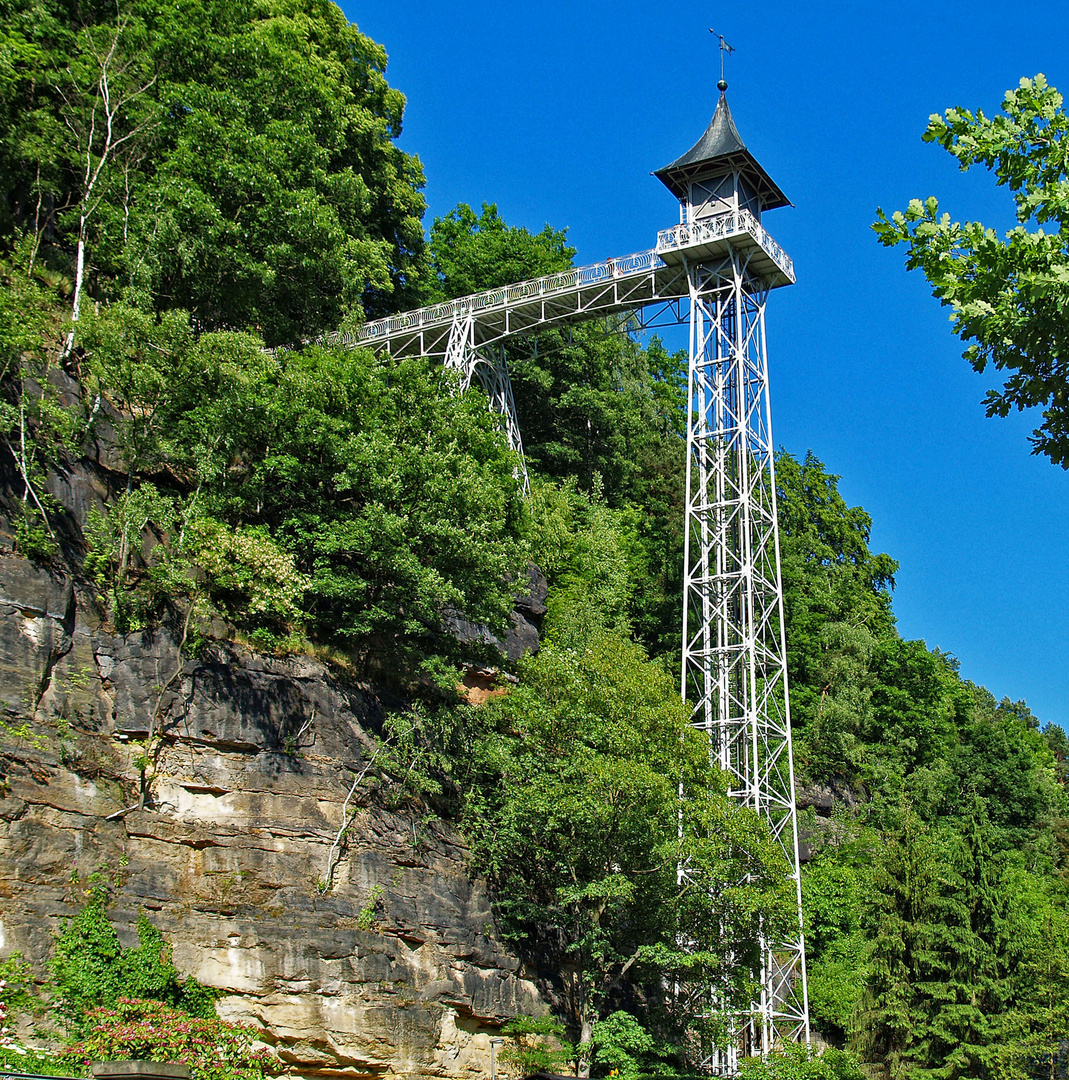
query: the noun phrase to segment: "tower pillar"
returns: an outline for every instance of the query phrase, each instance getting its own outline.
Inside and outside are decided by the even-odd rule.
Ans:
[[[794,890],[797,914],[788,933],[761,930],[760,970],[752,972],[757,991],[747,1007],[725,1003],[715,986],[706,987],[703,1007],[727,1020],[723,1045],[702,1047],[702,1066],[721,1075],[736,1072],[738,1055],[766,1054],[779,1043],[809,1039],[809,1024],[776,488],[765,329],[765,305],[771,289],[794,281],[760,223],[761,212],[790,204],[741,142],[720,83],[721,97],[706,134],[689,152],[656,174],[681,199],[680,225],[661,236],[658,250],[664,260],[684,262],[690,301],[685,549],[681,694],[691,707],[691,724],[708,735],[711,760],[727,775],[729,797],[763,817],[785,860]],[[690,1001],[702,1000],[691,987]]]

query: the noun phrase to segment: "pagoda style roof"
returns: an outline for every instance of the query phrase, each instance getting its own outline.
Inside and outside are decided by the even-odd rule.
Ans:
[[[687,192],[687,181],[699,174],[711,175],[737,169],[759,196],[765,210],[791,205],[789,200],[745,146],[734,123],[725,95],[722,91],[713,116],[704,134],[686,153],[654,173],[678,198],[685,199]]]

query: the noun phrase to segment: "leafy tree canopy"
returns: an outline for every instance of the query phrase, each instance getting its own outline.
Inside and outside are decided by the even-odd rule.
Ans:
[[[887,555],[873,553],[867,548],[872,521],[861,507],[849,507],[838,491],[837,480],[810,451],[802,462],[782,451],[776,456],[776,481],[781,531],[781,567],[784,587],[788,658],[794,723],[799,729],[796,756],[805,773],[824,780],[833,775],[859,776],[865,752],[857,744],[872,716],[873,666],[878,640],[893,634],[890,595],[898,565]]]
[[[155,309],[186,308],[201,328],[256,327],[270,343],[291,341],[335,327],[347,312],[377,314],[415,302],[422,267],[422,168],[393,144],[401,129],[404,97],[385,83],[386,52],[348,23],[338,6],[321,0],[254,0],[240,5],[213,0],[157,4],[83,5],[70,12],[60,0],[4,0],[4,77],[0,81],[0,114],[9,119],[0,146],[6,228],[33,235],[35,253],[74,278],[74,249],[85,247],[87,288],[98,298],[126,294]],[[108,102],[123,103],[111,117]]]
[[[688,726],[675,679],[619,634],[601,633],[577,649],[549,645],[522,666],[522,684],[492,708],[491,724],[474,755],[475,769],[466,797],[463,821],[479,863],[496,887],[498,902],[511,934],[571,975],[565,988],[570,1034],[583,1044],[626,974],[648,984],[654,1013],[665,978],[719,987],[734,1000],[749,1000],[748,973],[756,963],[759,935],[789,918],[793,893],[781,854],[756,816],[732,803],[710,763],[706,739]],[[680,859],[689,867],[686,884],[676,882]]]
[[[979,373],[989,365],[1007,374],[1002,390],[990,390],[984,400],[988,415],[1007,416],[1011,409],[1042,408],[1043,421],[1031,437],[1034,451],[1069,469],[1069,190],[1067,160],[1069,119],[1063,110],[1063,98],[1040,74],[1005,93],[1002,113],[993,117],[958,107],[931,118],[923,140],[936,143],[956,157],[963,171],[979,164],[994,172],[996,184],[1012,191],[1018,224],[1002,238],[979,222],[956,222],[940,211],[937,199],[912,200],[906,209],[887,216],[881,209],[874,227],[884,246],[907,245],[907,269],[921,269],[942,304],[951,307],[954,332],[968,345],[963,355]]]
[[[85,334],[90,385],[122,412],[119,443],[130,464],[132,487],[143,491],[150,477],[164,499],[144,499],[135,535],[148,524],[175,537],[171,554],[192,560],[207,577],[216,602],[249,630],[302,620],[313,634],[350,644],[360,654],[394,655],[413,645],[434,652],[446,607],[499,627],[512,605],[509,578],[523,567],[522,516],[515,461],[478,391],[458,395],[448,371],[419,358],[383,364],[364,350],[316,347],[268,355],[256,337],[228,332],[196,334],[186,313],[171,312],[158,319],[120,303],[90,318]],[[120,594],[125,584],[122,545],[114,542],[106,573]]]
[[[678,597],[681,588],[686,366],[685,353],[669,353],[655,337],[643,348],[626,334],[627,323],[616,317],[549,332],[508,345],[507,357],[529,469],[547,479],[570,485],[632,516],[638,542],[632,546],[634,580],[644,584],[633,593],[629,614],[639,638],[658,654],[678,648]],[[546,227],[537,234],[505,224],[494,205],[484,205],[480,216],[463,203],[432,227],[428,249],[438,284],[435,299],[453,297],[569,268],[575,251],[565,245],[565,231]]]
[[[566,230],[557,230],[546,224],[540,232],[533,234],[524,228],[509,226],[503,221],[495,204],[484,204],[478,216],[468,204],[461,203],[445,217],[436,219],[430,231],[428,253],[432,275],[428,284],[428,301],[432,303],[567,269],[572,265],[575,249],[566,245]]]

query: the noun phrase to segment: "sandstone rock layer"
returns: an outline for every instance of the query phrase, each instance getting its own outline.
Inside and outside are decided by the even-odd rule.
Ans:
[[[218,1009],[225,1018],[255,1023],[294,1073],[359,1077],[488,1075],[490,1038],[510,1016],[545,1012],[540,988],[498,939],[485,884],[471,874],[467,849],[456,831],[371,768],[346,800],[374,752],[383,712],[369,689],[340,682],[322,664],[307,658],[272,659],[217,642],[195,661],[182,657],[173,631],[118,635],[103,629],[68,577],[48,573],[15,556],[0,556],[0,932],[0,958],[18,950],[42,970],[59,922],[78,908],[87,875],[102,870],[114,884],[111,918],[128,944],[142,908],[172,943],[179,968],[223,992]],[[327,883],[328,857],[345,823]]]

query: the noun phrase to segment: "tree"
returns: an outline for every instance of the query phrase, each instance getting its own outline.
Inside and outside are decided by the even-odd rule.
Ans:
[[[877,689],[876,658],[880,640],[895,634],[890,602],[897,565],[888,555],[870,552],[868,545],[872,522],[862,507],[849,507],[838,491],[837,480],[810,450],[802,462],[781,450],[775,459],[793,725],[798,729],[796,760],[802,775],[824,782],[836,776],[859,779],[866,756],[865,734],[872,724],[873,696]]]
[[[566,230],[555,230],[547,223],[540,232],[533,234],[524,228],[508,226],[500,216],[497,205],[484,203],[478,217],[469,205],[461,203],[445,217],[436,219],[430,231],[428,253],[432,275],[428,283],[428,302],[437,302],[568,269],[576,252],[566,244]]]
[[[982,800],[971,797],[960,832],[943,825],[928,827],[906,806],[879,853],[866,917],[874,931],[868,986],[854,1039],[869,1061],[883,1063],[891,1079],[908,1076],[930,1080],[958,1080],[989,1075],[996,1058],[1001,1020],[1014,997],[1014,979],[1020,963],[1019,935],[1011,930],[1013,888],[1004,863],[993,858],[988,846],[990,827]]]
[[[406,647],[424,651],[449,646],[441,637],[442,615],[448,607],[500,630],[512,606],[511,580],[525,565],[520,530],[523,512],[514,457],[477,392],[458,394],[449,371],[419,358],[382,364],[365,352],[338,350],[311,349],[285,357],[277,387],[268,399],[263,428],[242,452],[244,473],[217,487],[220,510],[268,527],[311,578],[309,615],[318,632],[355,644],[365,654],[400,656]]]
[[[382,363],[365,350],[318,346],[269,355],[253,335],[223,331],[195,334],[188,313],[167,312],[158,319],[124,305],[113,305],[88,327],[85,335],[94,385],[121,413],[120,442],[138,488],[149,478],[170,497],[188,555],[195,555],[219,604],[239,621],[273,611],[276,625],[297,597],[288,592],[300,584],[307,625],[314,635],[347,644],[367,659],[449,647],[441,623],[448,607],[499,628],[513,606],[510,579],[526,565],[521,530],[524,512],[515,473],[516,461],[477,391],[460,394],[450,372],[420,357]],[[250,603],[257,577],[275,596],[260,595],[266,606]],[[227,572],[218,554],[244,552]],[[215,558],[205,547],[209,535],[220,540]],[[156,520],[157,532],[170,531],[163,521]]]
[[[1006,698],[999,704],[986,689],[965,684],[973,705],[958,726],[958,744],[945,755],[953,776],[938,813],[948,819],[964,814],[966,822],[971,812],[968,805],[962,805],[961,791],[972,791],[982,804],[987,826],[987,842],[995,854],[1014,849],[1049,867],[1050,852],[1044,850],[1044,837],[1052,821],[1067,814],[1065,791],[1056,780],[1056,761],[1032,714],[1023,702],[1012,703]]]
[[[147,44],[142,23],[121,13],[113,25],[83,29],[76,37],[77,47],[56,89],[63,103],[59,113],[70,136],[67,152],[75,179],[71,190],[69,216],[77,222],[74,234],[76,245],[71,324],[64,346],[64,357],[71,351],[80,315],[91,219],[107,198],[117,193],[127,233],[130,204],[130,176],[138,169],[147,152],[147,139],[158,123],[158,106],[147,97],[156,80],[147,63]]]
[[[888,1080],[903,1080],[912,1069],[927,1062],[925,1050],[930,1034],[930,1013],[921,983],[934,984],[947,977],[949,927],[942,894],[941,875],[951,870],[947,840],[924,827],[912,813],[905,812],[896,831],[886,839],[878,862],[866,914],[873,938],[870,974],[853,1043],[866,1061],[882,1063]]]
[[[632,554],[635,580],[644,583],[633,595],[629,615],[637,635],[653,652],[678,654],[683,531],[686,394],[686,353],[669,353],[655,337],[643,348],[628,335],[628,321],[615,317],[542,333],[534,339],[510,343],[507,356],[528,467],[533,473],[565,483],[573,479],[580,491],[600,497],[615,510],[631,509],[637,535]],[[566,234],[547,225],[537,234],[505,224],[494,205],[484,205],[480,216],[463,203],[432,227],[428,248],[435,278],[434,299],[453,297],[569,268],[575,251],[566,245]]]
[[[869,724],[861,732],[868,746],[867,781],[875,787],[885,783],[888,796],[899,790],[902,779],[926,767],[941,763],[958,741],[959,724],[965,724],[972,698],[959,677],[955,658],[928,649],[922,641],[907,641],[894,634],[881,636],[873,658],[875,680]]]
[[[1015,875],[1011,932],[1019,939],[1021,960],[1017,968],[1014,1000],[998,1026],[993,1072],[997,1080],[1055,1080],[1065,1074],[1069,1035],[1069,919],[1063,886],[1018,869]]]
[[[22,510],[13,522],[19,554],[46,562],[60,549],[51,519],[57,506],[46,492],[46,478],[49,462],[75,443],[79,419],[61,404],[51,377],[56,345],[50,339],[55,313],[53,298],[40,280],[40,270],[30,277],[0,261],[0,442],[11,458],[22,485]]]
[[[755,814],[730,802],[710,762],[706,738],[688,726],[674,678],[619,635],[601,634],[577,649],[548,645],[522,666],[522,684],[492,707],[491,726],[477,748],[462,819],[478,863],[493,883],[496,902],[510,934],[562,974],[568,1035],[579,1045],[589,1043],[594,1026],[624,981],[645,989],[646,1004],[656,1020],[665,982],[700,988],[704,1005],[711,985],[721,989],[721,1005],[744,1006],[751,1000],[750,973],[758,968],[760,933],[783,933],[791,917],[793,893],[785,862]],[[697,1011],[677,1018],[682,1027],[710,1022],[696,1002],[681,992],[678,1006],[685,1011],[688,999]],[[689,867],[686,882],[676,882],[680,860]]]
[[[953,155],[964,171],[979,163],[995,173],[996,184],[1012,191],[1018,224],[1000,241],[995,231],[978,222],[952,222],[934,197],[910,202],[906,210],[888,216],[880,209],[874,228],[884,246],[907,245],[907,269],[921,269],[942,304],[951,308],[954,331],[968,345],[963,355],[979,373],[989,365],[1008,374],[1002,390],[990,390],[984,399],[987,415],[1006,416],[1013,409],[1043,407],[1043,422],[1032,434],[1033,453],[1043,454],[1056,464],[1069,469],[1069,193],[1067,157],[1069,125],[1061,96],[1040,74],[1005,94],[1002,114],[992,117],[955,107],[931,118],[923,140],[936,143]]]
[[[415,305],[423,283],[422,166],[395,146],[402,124],[404,97],[385,82],[386,52],[351,25],[337,6],[324,0],[273,0],[237,5],[211,0],[68,5],[61,0],[5,0],[0,9],[5,27],[0,56],[0,116],[12,125],[0,138],[0,178],[5,182],[3,218],[14,230],[42,238],[40,255],[51,267],[74,278],[79,305],[83,288],[97,300],[123,295],[150,310],[186,309],[200,329],[255,328],[272,344],[291,343],[337,328],[341,321]],[[144,153],[147,133],[152,132],[152,154]]]
[[[629,1013],[618,1010],[597,1023],[594,1029],[592,1048],[592,1074],[601,1077],[618,1077],[622,1080],[635,1080],[655,1076],[663,1079],[680,1074],[678,1049],[670,1043],[660,1042]]]
[[[599,483],[589,495],[579,490],[574,478],[558,486],[536,478],[530,491],[528,529],[532,557],[546,575],[550,587],[549,608],[543,630],[546,637],[565,647],[582,647],[604,632],[627,634],[631,628],[629,615],[636,591],[640,588],[637,553],[640,547],[636,517],[629,506],[616,511],[606,503]]]
[[[866,843],[855,841],[840,842],[823,847],[805,866],[802,876],[802,892],[805,927],[809,1006],[812,1021],[824,1038],[841,1043],[851,1028],[868,974],[871,942],[862,923],[863,901],[871,888],[872,860],[868,850],[874,838],[869,836]]]
[[[204,327],[257,327],[270,344],[308,337],[335,327],[345,314],[376,316],[414,305],[422,272],[422,166],[393,143],[401,132],[405,98],[385,82],[386,51],[351,25],[337,5],[321,0],[236,5],[216,0],[166,5],[153,27],[162,36],[157,59],[167,73],[168,121],[161,132],[164,148],[146,193],[146,213],[139,226],[150,284],[162,305],[187,308]]]

